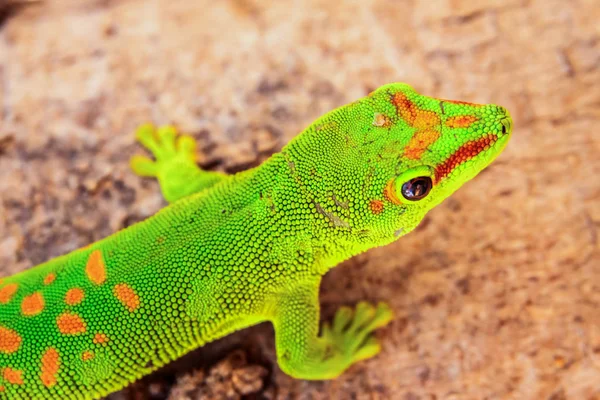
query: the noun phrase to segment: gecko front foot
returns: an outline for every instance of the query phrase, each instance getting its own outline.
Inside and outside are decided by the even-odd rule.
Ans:
[[[156,177],[159,182],[166,201],[173,202],[179,199],[207,188],[219,181],[224,177],[223,173],[203,171],[196,165],[196,142],[191,136],[179,135],[174,127],[166,126],[156,129],[152,124],[146,124],[139,127],[136,132],[136,139],[155,156],[155,162],[144,156],[136,155],[131,158],[130,165],[132,169],[137,175],[145,177]]]
[[[384,303],[379,303],[376,307],[366,302],[359,302],[354,311],[348,307],[342,307],[336,312],[332,326],[325,324],[323,328],[321,339],[324,340],[329,348],[330,353],[341,355],[349,365],[359,361],[375,356],[381,349],[377,339],[371,335],[373,331],[386,325],[392,320],[393,314],[389,306]]]
[[[152,124],[146,124],[139,127],[136,132],[136,139],[146,148],[152,153],[156,160],[155,162],[144,156],[135,155],[131,159],[130,163],[131,167],[136,174],[140,176],[159,177],[162,175],[168,174],[176,167],[197,168],[195,162],[195,142],[192,137],[183,135],[177,137],[177,133],[174,127],[170,126],[163,126],[157,130]]]

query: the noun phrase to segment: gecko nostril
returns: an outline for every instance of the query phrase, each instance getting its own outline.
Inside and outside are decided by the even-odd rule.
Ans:
[[[500,122],[502,126],[501,131],[502,129],[502,134],[510,134],[512,130],[512,120],[510,116],[507,115],[503,117]]]

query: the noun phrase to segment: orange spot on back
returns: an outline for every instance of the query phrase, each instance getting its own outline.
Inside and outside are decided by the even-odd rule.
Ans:
[[[114,286],[113,292],[119,301],[131,312],[135,311],[139,307],[140,303],[139,297],[135,291],[128,285],[124,283],[121,283]]]
[[[16,283],[9,283],[0,289],[0,303],[3,304],[7,304],[12,298],[17,291],[18,289],[18,284]]]
[[[440,132],[435,130],[417,130],[414,134],[410,141],[404,150],[404,156],[410,159],[419,159],[428,147],[434,143],[440,136]]]
[[[23,378],[23,371],[14,369],[9,367],[5,367],[7,368],[4,368],[2,374],[4,379],[9,383],[13,384],[20,385],[24,383]]]
[[[24,316],[33,316],[38,314],[42,312],[44,308],[45,303],[44,302],[44,298],[40,292],[36,292],[32,294],[23,298],[21,305],[21,310]]]
[[[458,115],[460,116],[449,117],[446,121],[445,123],[447,127],[454,128],[466,128],[478,120],[478,118],[474,116],[470,115]]]
[[[2,385],[0,385],[0,392],[4,392],[5,391],[5,387]]]
[[[382,212],[384,208],[384,203],[380,200],[376,200],[376,199],[370,201],[369,206],[371,210],[374,214],[378,214]]]
[[[78,314],[69,312],[65,312],[57,317],[56,321],[59,331],[63,334],[74,335],[78,334],[85,333],[86,329],[86,323]]]
[[[56,278],[56,274],[54,273],[49,273],[44,279],[43,281],[44,285],[48,285],[52,283],[55,279]]]
[[[106,279],[106,268],[103,260],[101,250],[94,250],[90,255],[88,260],[86,266],[85,270],[88,277],[92,282],[98,285],[102,284]]]
[[[97,333],[94,335],[93,342],[95,344],[101,344],[103,345],[108,343],[109,339],[107,335],[103,333]]]
[[[46,387],[50,387],[56,384],[57,380],[56,374],[57,376],[60,366],[60,359],[59,354],[57,350],[53,348],[48,348],[42,356],[41,363],[41,373],[40,377],[43,383]]]
[[[22,341],[21,337],[18,333],[11,329],[0,326],[0,352],[7,353],[12,353],[18,350]]]
[[[383,194],[386,199],[391,202],[398,205],[402,203],[397,196],[395,188],[395,178],[392,178],[386,185],[384,189],[384,193]]]
[[[83,361],[87,361],[93,359],[94,357],[94,353],[91,351],[87,350],[82,353],[82,359]]]
[[[67,291],[65,295],[65,303],[70,306],[74,306],[80,303],[84,298],[84,291],[80,288],[72,288]]]

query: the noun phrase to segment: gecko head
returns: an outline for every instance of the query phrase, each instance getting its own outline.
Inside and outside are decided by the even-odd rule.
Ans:
[[[317,217],[352,242],[352,254],[374,246],[386,244],[414,229],[429,211],[488,166],[503,150],[511,135],[512,121],[507,111],[502,107],[490,104],[486,105],[439,99],[422,95],[406,84],[396,83],[383,86],[360,100],[332,111],[319,119],[283,150],[294,182]]]
[[[491,104],[486,105],[439,99],[421,95],[407,84],[390,84],[380,88],[366,97],[354,103],[346,110],[350,121],[356,121],[350,141],[360,150],[353,152],[363,167],[363,198],[358,200],[364,202],[365,228],[380,232],[379,237],[392,240],[414,229],[429,211],[488,166],[504,149],[511,135],[512,121],[508,111],[502,107]]]

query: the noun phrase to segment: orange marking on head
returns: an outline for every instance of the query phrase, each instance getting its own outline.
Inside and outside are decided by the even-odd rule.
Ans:
[[[93,342],[95,344],[100,344],[104,345],[108,343],[109,339],[107,335],[103,333],[97,333],[94,335]]]
[[[410,141],[404,150],[404,156],[409,159],[420,159],[422,155],[427,149],[431,145],[440,137],[440,132],[435,130],[417,130],[414,134]]]
[[[437,112],[420,108],[403,93],[399,92],[392,97],[392,102],[396,108],[399,115],[409,126],[416,128],[413,136],[404,151],[404,156],[410,159],[419,159],[427,148],[435,142],[440,136],[440,125],[441,121]]]
[[[5,390],[5,386],[1,385],[0,386],[0,392],[4,392]]]
[[[477,140],[468,142],[462,145],[460,148],[441,164],[437,166],[435,172],[436,182],[438,182],[452,172],[460,164],[471,159],[476,156],[481,152],[487,149],[497,140],[497,136],[490,134]]]
[[[50,273],[44,278],[43,283],[44,285],[48,285],[52,283],[55,279],[56,278],[56,274],[54,273]]]
[[[94,250],[90,255],[86,265],[86,273],[89,279],[94,283],[98,285],[102,284],[106,279],[106,268],[103,260],[101,250]]]
[[[392,104],[395,106],[400,117],[406,121],[409,125],[413,126],[416,119],[417,110],[415,104],[410,100],[407,97],[404,93],[398,92],[393,95],[392,100]]]
[[[32,294],[23,298],[21,305],[21,310],[23,315],[28,316],[33,316],[38,314],[42,312],[44,308],[45,304],[44,299],[41,292],[36,292]]]
[[[81,357],[83,361],[87,361],[93,359],[94,357],[94,353],[91,351],[87,350],[83,352]]]
[[[392,178],[386,185],[384,189],[384,193],[383,194],[386,199],[387,200],[393,203],[398,205],[402,203],[397,196],[395,188],[395,178]]]
[[[65,295],[65,303],[70,306],[73,306],[77,305],[83,301],[85,294],[84,296],[84,291],[80,288],[72,288],[67,291]]]
[[[384,209],[384,203],[380,200],[374,199],[369,202],[369,206],[372,212],[372,213],[377,214],[381,213]]]
[[[5,353],[9,353],[7,354],[13,353],[19,349],[22,339],[20,335],[15,331],[11,329],[0,326],[0,352]]]
[[[450,117],[446,120],[445,125],[451,128],[466,128],[468,127],[478,120],[478,118],[472,115],[460,115],[458,116]]]
[[[77,314],[69,312],[65,312],[57,317],[56,322],[60,333],[68,335],[75,335],[87,332],[86,331],[86,324],[84,320]]]
[[[400,117],[409,125],[418,129],[439,129],[440,121],[439,115],[433,111],[420,108],[403,93],[399,92],[393,95],[392,100],[393,105],[395,106]]]
[[[17,291],[18,289],[18,284],[16,283],[9,283],[0,289],[0,303],[3,304],[7,304],[12,298]]]
[[[137,294],[130,286],[124,283],[116,284],[113,289],[113,293],[122,304],[131,312],[132,312],[139,308],[140,302],[139,296]]]
[[[2,374],[3,378],[9,383],[13,384],[20,385],[24,383],[23,378],[23,372],[22,370],[18,370],[8,367],[7,367],[3,369]]]
[[[53,348],[48,348],[42,356],[41,363],[41,373],[40,377],[43,384],[47,387],[51,387],[57,383],[57,376],[60,366],[60,358],[59,354],[57,350]]]

